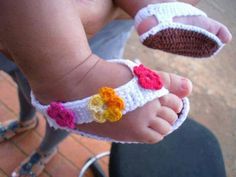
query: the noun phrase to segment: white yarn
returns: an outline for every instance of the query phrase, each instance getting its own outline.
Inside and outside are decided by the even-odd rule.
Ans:
[[[167,2],[169,3],[165,3],[151,4],[139,10],[135,17],[135,26],[138,26],[142,21],[148,17],[153,16],[155,16],[159,22],[160,23],[167,23],[172,22],[174,17],[183,16],[203,16],[207,17],[207,14],[202,11],[199,9],[189,4],[181,2]]]
[[[123,99],[125,104],[125,108],[123,111],[123,115],[138,108],[151,101],[155,99],[163,96],[169,93],[167,89],[163,87],[162,89],[156,91],[142,88],[138,83],[138,78],[134,75],[133,70],[134,67],[140,65],[128,60],[110,60],[109,62],[119,63],[125,65],[130,69],[133,74],[133,78],[127,83],[115,89],[116,94]],[[81,124],[88,123],[94,121],[88,107],[89,100],[93,97],[92,96],[83,99],[69,102],[63,103],[62,104],[65,108],[73,111],[75,116],[75,124]],[[45,116],[50,126],[56,129],[62,129],[88,137],[106,141],[117,142],[117,141],[110,138],[102,137],[83,132],[79,130],[70,129],[68,128],[59,126],[47,113],[47,109],[48,109],[50,105],[43,105],[37,100],[31,91],[31,97],[32,105],[40,112]],[[184,107],[181,115],[173,126],[173,131],[179,127],[183,123],[186,118],[189,111],[189,103],[187,98],[183,99]],[[121,143],[136,143],[134,142],[119,142]]]

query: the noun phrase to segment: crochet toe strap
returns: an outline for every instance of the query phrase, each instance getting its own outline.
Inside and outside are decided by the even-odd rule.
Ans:
[[[135,25],[138,26],[142,21],[148,17],[153,16],[155,16],[157,19],[159,23],[169,23],[173,22],[173,18],[175,17],[182,16],[203,16],[208,17],[206,16],[208,15],[199,9],[189,4],[181,2],[170,2],[168,3],[163,3],[155,4],[151,4],[146,7],[139,10],[135,17]]]

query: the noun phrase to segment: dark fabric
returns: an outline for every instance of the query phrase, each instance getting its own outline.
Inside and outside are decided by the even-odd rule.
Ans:
[[[5,72],[10,73],[17,69],[17,66],[12,62],[5,57],[6,56],[1,53],[0,54],[0,70],[3,70]]]
[[[198,123],[190,119],[188,119],[182,126],[181,128],[168,136],[162,141],[154,145],[146,145],[112,144],[110,163],[110,177],[226,177],[225,169],[222,154],[217,140],[210,131]]]
[[[19,69],[16,68],[15,70],[10,73],[10,75],[15,82],[16,82],[18,87],[17,87],[19,102],[20,109],[19,118],[20,121],[23,122],[27,121],[33,118],[36,112],[35,108],[31,105],[30,94],[30,87],[26,79]]]
[[[46,132],[44,137],[39,147],[40,151],[46,154],[51,152],[56,146],[57,148],[57,145],[69,135],[69,132],[66,131],[61,129],[57,129],[57,130],[52,127],[51,128],[47,122],[46,127]]]

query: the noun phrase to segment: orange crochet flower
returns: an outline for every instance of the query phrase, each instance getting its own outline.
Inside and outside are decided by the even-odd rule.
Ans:
[[[106,102],[111,99],[111,98],[115,96],[115,92],[112,88],[106,87],[102,87],[99,91],[100,96],[102,97],[105,102]]]
[[[115,97],[111,97],[113,98],[107,102],[108,107],[112,107],[117,108],[121,110],[123,110],[125,108],[124,101],[120,98],[117,96],[113,96]]]
[[[125,106],[124,101],[119,97],[118,97],[113,89],[108,87],[103,87],[99,90],[99,94],[92,97],[90,101],[89,102],[88,107],[90,111],[93,116],[94,120],[100,123],[102,123],[108,120],[108,121],[113,122],[120,120],[122,117],[122,111],[124,110]]]

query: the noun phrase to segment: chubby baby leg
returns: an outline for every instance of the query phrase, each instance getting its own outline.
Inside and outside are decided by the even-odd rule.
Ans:
[[[98,89],[105,86],[112,88],[116,88],[132,79],[133,75],[127,67],[116,63],[109,63],[92,54],[88,45],[86,37],[80,18],[74,5],[74,1],[38,1],[34,0],[17,2],[10,0],[0,2],[0,18],[1,28],[0,37],[4,50],[11,54],[14,60],[24,73],[29,81],[33,92],[41,104],[48,104],[54,101],[66,102],[81,99],[97,93]],[[161,98],[156,99],[126,114],[120,122],[99,124],[98,123],[84,124],[79,125],[78,129],[88,133],[109,137],[116,140],[123,141],[154,142],[161,140],[164,135],[171,131],[171,123],[176,120],[176,116],[182,108],[182,103],[181,98],[187,96],[191,91],[191,83],[186,79],[172,75],[162,75],[163,85],[170,90],[171,94],[167,94]],[[156,75],[152,71],[150,75]]]

